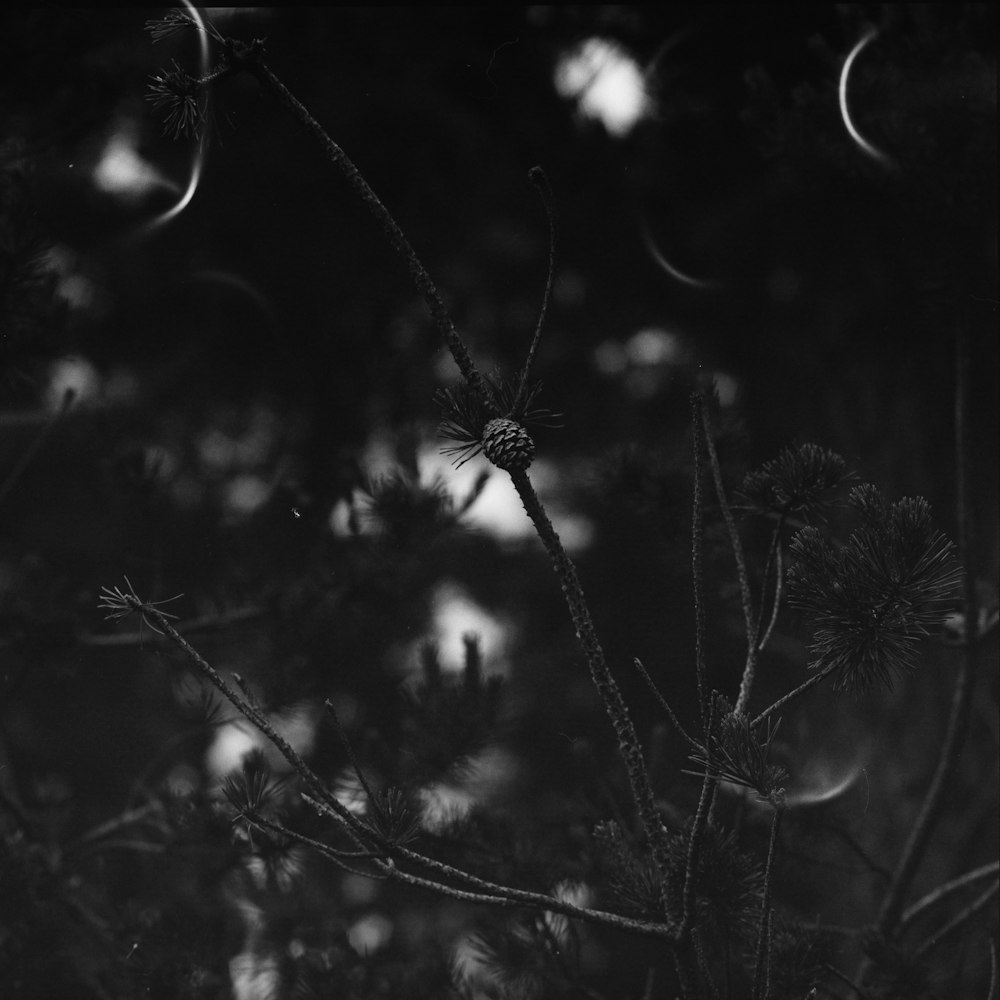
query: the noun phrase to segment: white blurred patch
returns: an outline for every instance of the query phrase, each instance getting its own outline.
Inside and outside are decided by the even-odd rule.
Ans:
[[[259,953],[248,950],[233,956],[229,963],[229,969],[233,1000],[274,1000],[281,995],[282,983],[277,956],[269,953]]]
[[[179,188],[138,153],[134,128],[122,127],[110,137],[93,172],[93,181],[99,190],[128,201],[138,201],[157,189],[166,189],[177,192]]]
[[[260,744],[246,728],[244,723],[231,722],[218,727],[214,738],[206,753],[206,768],[209,773],[217,777],[222,777],[239,768],[246,756]]]
[[[205,756],[206,770],[217,778],[221,778],[240,767],[246,755],[254,749],[262,749],[270,767],[279,774],[289,771],[291,766],[263,734],[241,718],[219,726]],[[320,712],[319,707],[313,703],[303,702],[280,713],[268,714],[268,721],[299,756],[308,756],[315,742],[316,728]]]
[[[67,393],[72,393],[70,405],[78,406],[92,402],[100,395],[102,382],[100,374],[94,365],[86,359],[78,356],[69,356],[55,360],[49,368],[44,394],[46,408],[54,412],[61,410],[66,404]]]
[[[266,504],[271,494],[271,489],[269,485],[262,477],[249,473],[234,476],[225,486],[223,498],[224,505],[231,514],[247,516]]]
[[[519,761],[507,750],[498,746],[491,746],[481,752],[464,768],[461,781],[435,783],[420,790],[419,797],[421,804],[421,825],[430,832],[442,830],[450,824],[465,817],[475,805],[487,802],[515,780],[520,769]]]
[[[630,337],[625,346],[626,358],[634,364],[646,366],[677,365],[685,362],[687,353],[683,340],[677,333],[658,327],[642,328]]]
[[[598,37],[589,38],[559,58],[554,71],[554,84],[558,93],[564,98],[575,99],[578,110],[585,117],[600,121],[611,135],[621,138],[627,135],[637,123],[649,114],[652,107],[641,69],[629,53],[619,43]]]
[[[388,944],[393,932],[394,926],[392,921],[382,914],[374,913],[369,913],[358,920],[348,929],[347,934],[349,944],[357,953],[363,956],[373,954]]]
[[[722,372],[715,372],[713,376],[717,392],[721,406],[726,407],[734,405],[738,399],[740,388],[738,380],[729,374]]]
[[[490,673],[505,672],[506,639],[510,626],[497,616],[493,615],[470,598],[465,590],[453,583],[445,583],[436,590],[432,599],[431,620],[429,638],[437,647],[440,664],[445,671],[459,671],[465,667],[465,636],[471,634],[477,636],[486,671]]]

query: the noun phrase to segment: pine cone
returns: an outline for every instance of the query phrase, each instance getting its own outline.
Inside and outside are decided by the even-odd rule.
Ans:
[[[533,441],[524,427],[516,421],[506,418],[495,418],[488,421],[483,429],[482,446],[485,455],[496,466],[506,471],[517,471],[525,469],[529,466],[534,456],[535,449]]]

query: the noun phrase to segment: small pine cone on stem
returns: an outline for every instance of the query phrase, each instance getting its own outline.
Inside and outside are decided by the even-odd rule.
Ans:
[[[506,472],[525,470],[533,460],[535,449],[534,444],[526,429],[519,423],[508,418],[495,418],[488,421],[482,431],[482,446],[484,454],[495,465]]]

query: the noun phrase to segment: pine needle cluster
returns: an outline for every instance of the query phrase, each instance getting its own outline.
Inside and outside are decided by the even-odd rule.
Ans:
[[[955,599],[962,577],[953,544],[932,525],[930,507],[923,498],[906,498],[890,504],[870,483],[852,489],[849,501],[862,521],[844,545],[837,546],[813,527],[803,528],[793,539],[790,549],[795,561],[789,573],[789,602],[803,611],[813,628],[810,667],[816,669],[830,668],[836,673],[835,687],[860,694],[876,686],[890,688],[895,679],[916,669],[919,642],[945,620],[949,602]]]

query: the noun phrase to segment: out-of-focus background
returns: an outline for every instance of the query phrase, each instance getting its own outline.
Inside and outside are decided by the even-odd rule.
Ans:
[[[446,672],[463,664],[463,634],[478,634],[486,669],[507,681],[501,733],[475,754],[468,774],[423,789],[456,810],[477,797],[530,802],[540,825],[561,823],[584,797],[583,824],[628,807],[620,789],[592,787],[614,758],[611,737],[579,658],[556,581],[504,476],[477,458],[458,468],[441,451],[433,393],[459,378],[399,257],[313,140],[248,76],[213,90],[203,141],[164,135],[163,117],[146,98],[151,77],[178,63],[197,73],[201,56],[193,35],[152,42],[143,25],[164,9],[25,8],[0,14],[0,779],[10,837],[35,836],[46,880],[78,879],[77,914],[46,911],[68,983],[92,955],[77,996],[115,994],[98,954],[132,940],[147,976],[195,947],[175,924],[229,912],[215,955],[253,954],[220,858],[214,882],[135,818],[151,788],[210,789],[252,743],[235,725],[194,726],[199,688],[156,634],[102,620],[99,589],[131,582],[144,598],[165,600],[210,662],[251,678],[302,750],[335,762],[340,752],[319,707],[329,697],[373,759],[430,640]],[[559,232],[554,294],[535,371],[561,427],[538,429],[533,478],[577,561],[605,645],[652,750],[663,793],[683,812],[692,792],[681,754],[629,664],[641,657],[683,714],[693,710],[687,398],[701,378],[715,378],[732,481],[788,444],[817,441],[890,496],[926,496],[943,531],[955,537],[954,364],[956,332],[965,330],[972,353],[977,580],[988,604],[997,578],[996,211],[996,19],[992,5],[661,5],[215,8],[206,13],[224,35],[266,39],[266,62],[350,155],[411,238],[481,368],[512,375],[530,344],[545,284],[549,228],[527,170],[541,164],[554,190]],[[801,802],[821,804],[838,790],[852,834],[876,858],[875,875],[846,851],[837,892],[813,891],[833,924],[862,920],[911,814],[871,819],[885,802],[916,803],[950,690],[947,653],[929,653],[927,675],[862,705],[822,692],[784,727]],[[452,910],[325,873],[313,883],[356,952],[402,949],[429,931],[453,943],[464,925]],[[969,754],[954,794],[972,802],[932,855],[926,885],[996,851],[995,780],[996,681],[981,677]],[[709,559],[711,682],[732,695],[743,659],[728,553],[720,545]],[[760,680],[761,700],[804,676],[803,636],[782,620]],[[5,956],[31,970],[42,939],[8,933]],[[459,527],[446,525],[447,496],[455,508],[480,489]],[[369,498],[396,475],[398,506]],[[844,61],[873,28],[844,81]],[[230,968],[237,996],[255,995]],[[106,849],[110,821],[122,843]]]

